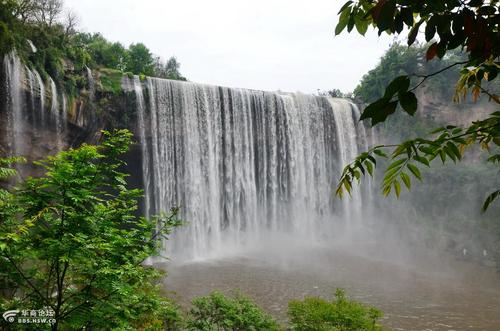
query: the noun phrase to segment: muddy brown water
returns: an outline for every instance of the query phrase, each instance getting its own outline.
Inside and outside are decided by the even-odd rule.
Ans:
[[[367,245],[361,250],[354,251],[345,247],[305,247],[266,249],[249,253],[236,253],[231,256],[183,263],[172,262],[167,265],[168,275],[164,283],[167,292],[188,308],[191,298],[217,290],[230,294],[237,289],[254,299],[256,303],[286,325],[286,311],[288,301],[309,296],[331,297],[336,287],[345,289],[349,297],[378,308],[384,312],[383,325],[398,330],[500,330],[500,273],[495,269],[481,266],[475,263],[458,260],[450,255],[422,250],[392,248],[384,250],[375,245]]]

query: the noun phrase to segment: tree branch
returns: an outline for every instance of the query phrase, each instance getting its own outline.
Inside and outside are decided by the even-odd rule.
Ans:
[[[463,61],[461,62],[456,62],[441,69],[433,73],[426,75],[412,74],[411,76],[422,78],[423,78],[418,84],[408,91],[412,91],[415,90],[420,86],[429,78],[439,74],[457,65],[460,65],[468,63],[470,61]]]
[[[30,280],[22,271],[13,260],[10,256],[5,253],[1,253],[13,266],[19,274],[26,282],[29,286],[46,304],[52,308],[54,308],[48,299],[45,297],[43,295]]]

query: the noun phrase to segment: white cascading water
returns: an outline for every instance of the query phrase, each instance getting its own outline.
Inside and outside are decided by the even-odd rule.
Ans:
[[[46,129],[55,135],[55,142],[58,149],[63,149],[63,135],[66,129],[66,95],[60,94],[63,102],[61,106],[57,89],[55,82],[49,76],[51,102],[50,109],[45,109],[46,90],[45,85],[40,75],[35,69],[31,69],[22,64],[15,52],[12,52],[4,56],[4,68],[6,84],[6,119],[7,117],[6,130],[9,135],[9,154],[14,155],[28,155],[34,138],[36,140],[41,131]],[[46,110],[51,112],[46,114]]]
[[[86,67],[87,76],[88,84],[89,98],[90,100],[94,100],[95,96],[95,81],[90,68]]]
[[[13,52],[4,57],[4,69],[6,81],[7,99],[6,97],[7,106],[10,111],[7,112],[7,127],[9,147],[11,155],[21,155],[24,147],[22,137],[25,123],[23,119],[22,103],[23,101],[22,89],[23,67],[18,57]]]
[[[51,114],[53,119],[56,132],[56,143],[59,151],[62,149],[64,144],[63,139],[63,132],[65,131],[66,123],[65,119],[62,114],[59,103],[58,96],[57,88],[55,83],[51,77],[49,77],[51,92]],[[65,107],[65,103],[63,98],[63,111]]]
[[[39,73],[35,70],[34,69],[34,74],[37,80],[39,88],[40,109],[40,116],[42,123],[43,123],[45,116],[44,117],[45,110],[44,112],[45,106],[45,96],[46,98],[45,91],[45,86],[43,81]]]
[[[356,122],[355,122],[357,107],[353,108],[349,102],[342,99],[331,98],[329,99],[334,115],[334,119],[337,124],[337,136],[339,147],[339,154],[341,164],[345,165],[352,161],[358,154],[358,140],[366,141],[364,128],[361,124],[362,129],[360,140],[356,131]],[[361,211],[361,199],[359,190],[354,186],[352,191],[353,199],[342,199],[344,213],[349,220],[348,225],[349,227],[358,226],[360,218],[359,212]]]
[[[301,239],[317,241],[335,235],[336,231],[360,216],[361,194],[355,190],[355,198],[341,202],[334,198],[334,189],[343,166],[358,154],[358,145],[366,144],[365,129],[354,120],[359,116],[357,107],[346,100],[299,94],[287,94],[221,87],[151,78],[142,84],[136,76],[133,83],[127,82],[126,86],[133,86],[138,112],[138,128],[141,145],[143,179],[145,190],[145,214],[149,216],[177,205],[181,210],[181,218],[188,223],[176,231],[166,246],[168,254],[178,259],[202,258],[224,254],[228,249],[246,246],[253,247],[270,234],[289,234]]]

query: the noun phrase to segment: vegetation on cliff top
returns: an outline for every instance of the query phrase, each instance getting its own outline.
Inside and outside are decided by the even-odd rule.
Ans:
[[[112,69],[122,73],[127,73],[179,80],[186,80],[179,71],[180,65],[176,58],[172,56],[166,63],[158,56],[153,55],[149,49],[142,43],[135,43],[126,48],[121,43],[108,41],[102,35],[79,32],[77,28],[78,18],[73,12],[64,10],[63,0],[4,0],[0,5],[0,56],[14,50],[26,64],[34,68],[46,79],[49,74],[57,84],[64,87],[67,93],[74,95],[87,84],[87,68],[94,70],[99,70],[103,68]],[[116,91],[115,86],[107,85],[107,91]],[[32,45],[37,49],[32,49]]]

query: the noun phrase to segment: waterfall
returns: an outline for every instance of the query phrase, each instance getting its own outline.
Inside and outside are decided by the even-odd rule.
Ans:
[[[86,68],[88,83],[89,98],[90,100],[94,100],[95,96],[95,81],[90,68],[86,67],[84,68]]]
[[[63,147],[63,136],[65,129],[66,125],[66,121],[65,96],[63,99],[63,112],[61,112],[58,96],[57,87],[53,79],[49,77],[50,84],[51,90],[51,114],[53,118],[55,129],[55,133],[57,146],[60,151]]]
[[[6,78],[6,87],[7,95],[6,102],[8,111],[6,115],[7,119],[7,128],[9,148],[11,155],[21,155],[24,147],[23,142],[23,133],[24,129],[23,110],[22,79],[23,72],[22,65],[19,59],[13,52],[4,57],[4,70]]]
[[[43,144],[48,147],[55,147],[60,151],[64,146],[64,135],[66,130],[67,112],[66,96],[62,93],[58,93],[56,83],[49,76],[51,105],[46,114],[45,104],[46,94],[45,85],[39,73],[23,64],[14,51],[3,57],[5,77],[6,96],[5,101],[6,111],[5,115],[7,120],[4,124],[7,133],[8,151],[9,155],[31,155],[40,153],[33,149],[39,142],[41,135],[55,144]],[[62,113],[60,102],[62,98]]]
[[[145,189],[144,211],[147,216],[178,206],[187,225],[178,229],[166,246],[169,254],[179,258],[202,258],[219,254],[228,247],[258,246],[264,236],[272,234],[289,234],[299,239],[318,241],[334,236],[343,223],[358,217],[361,206],[361,194],[355,190],[353,199],[340,202],[334,198],[334,188],[344,165],[354,159],[362,145],[366,144],[366,131],[355,122],[359,115],[357,107],[346,100],[299,94],[288,94],[229,88],[151,78],[142,84],[137,76],[132,83],[123,84],[132,87],[136,101],[139,138],[141,145],[143,180]]]
[[[149,169],[150,163],[149,158],[148,147],[146,141],[146,135],[144,99],[142,88],[139,77],[135,77],[134,82],[134,87],[137,100],[137,111],[139,123],[139,136],[141,143],[142,170],[142,174],[144,190],[145,202],[145,216],[149,218],[150,194],[150,184]]]
[[[34,84],[36,83],[35,78],[33,72],[32,73],[26,65],[25,68],[25,69],[27,73],[27,78],[29,86],[29,93],[31,97],[31,107],[33,111],[35,107],[35,89]]]
[[[30,47],[30,48],[32,52],[32,53],[36,53],[37,52],[37,48],[36,47],[31,40],[27,39],[27,42]]]
[[[40,107],[39,109],[41,121],[43,124],[44,119],[45,105],[45,86],[43,81],[39,73],[38,73],[35,69],[34,74],[38,82],[39,89]]]
[[[337,124],[337,136],[339,143],[339,151],[340,161],[342,165],[345,165],[352,161],[358,154],[358,135],[355,124],[355,113],[352,112],[353,108],[346,100],[330,98],[329,100],[333,110],[334,119]],[[344,213],[349,221],[347,225],[352,228],[353,222],[357,222],[360,217],[359,213],[362,207],[361,204],[360,193],[357,187],[354,186],[352,191],[353,199],[343,199],[343,207]],[[356,111],[358,107],[353,107]],[[359,224],[353,224],[357,226]]]

